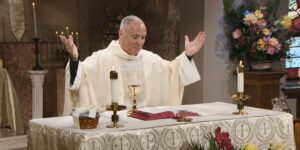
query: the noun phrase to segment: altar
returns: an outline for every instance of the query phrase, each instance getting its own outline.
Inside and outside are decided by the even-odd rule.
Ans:
[[[61,149],[68,150],[93,150],[95,149],[108,150],[112,149],[117,150],[151,150],[162,149],[166,150],[183,149],[188,149],[189,143],[199,143],[208,146],[208,141],[204,138],[210,132],[214,134],[216,128],[220,127],[224,132],[228,132],[234,146],[240,148],[247,144],[255,144],[260,149],[266,149],[271,145],[282,144],[285,150],[296,150],[294,136],[293,123],[293,119],[292,115],[287,113],[250,107],[245,107],[245,111],[249,113],[248,115],[232,115],[232,111],[236,111],[236,105],[222,102],[175,106],[165,106],[141,109],[141,110],[154,113],[156,112],[169,111],[176,112],[180,110],[186,110],[196,112],[201,116],[195,116],[191,122],[178,122],[174,119],[165,119],[149,121],[144,121],[128,117],[127,118],[126,111],[119,112],[120,118],[120,123],[124,125],[124,128],[106,128],[106,125],[111,124],[111,112],[105,112],[101,114],[98,125],[96,129],[76,129],[73,124],[73,118],[70,116],[39,119],[30,120],[29,149],[37,150],[39,149],[48,150],[57,150]]]

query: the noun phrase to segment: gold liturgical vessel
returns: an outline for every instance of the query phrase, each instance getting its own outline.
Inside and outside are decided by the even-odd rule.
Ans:
[[[244,115],[248,114],[248,113],[244,111],[244,105],[243,101],[244,101],[250,98],[249,97],[249,96],[244,94],[244,64],[243,66],[242,61],[240,61],[239,65],[237,67],[237,84],[238,90],[237,94],[232,95],[231,99],[235,100],[236,102],[237,100],[237,106],[238,112],[233,112],[233,114],[238,115]]]
[[[129,89],[130,96],[132,100],[132,106],[130,110],[128,110],[127,114],[129,115],[137,109],[137,98],[140,91],[140,86],[139,84],[135,84],[133,85],[128,85]]]
[[[107,106],[106,110],[111,111],[113,111],[112,117],[111,120],[112,120],[112,124],[105,126],[108,128],[121,128],[125,126],[121,124],[119,122],[119,114],[118,116],[117,111],[125,110],[126,108],[126,106],[120,105],[119,106],[117,102],[112,102],[112,104],[108,106]]]

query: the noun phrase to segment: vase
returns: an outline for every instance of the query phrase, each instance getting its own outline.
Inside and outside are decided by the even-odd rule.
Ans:
[[[251,70],[254,71],[271,71],[272,69],[272,61],[251,61],[250,64]]]

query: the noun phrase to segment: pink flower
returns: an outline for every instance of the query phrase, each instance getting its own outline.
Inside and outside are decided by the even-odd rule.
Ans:
[[[271,38],[269,41],[269,45],[274,47],[278,45],[279,43],[279,41],[275,38]]]
[[[267,53],[270,55],[274,55],[276,53],[276,49],[274,47],[270,47],[267,49]]]
[[[238,27],[237,29],[235,29],[232,33],[232,35],[233,39],[237,39],[241,36],[242,32]]]
[[[229,138],[229,133],[227,132],[221,132],[221,128],[219,127],[218,126],[215,130],[215,134],[216,136],[215,141],[218,147],[218,149],[231,150],[233,150],[233,148],[230,137]]]
[[[267,21],[265,19],[261,18],[260,18],[257,20],[257,24],[261,27],[265,27],[267,25]]]

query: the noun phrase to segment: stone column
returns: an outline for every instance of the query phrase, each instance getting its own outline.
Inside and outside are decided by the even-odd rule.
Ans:
[[[45,75],[49,72],[46,70],[28,70],[29,73],[31,78],[32,84],[32,118],[43,118],[43,84]]]

